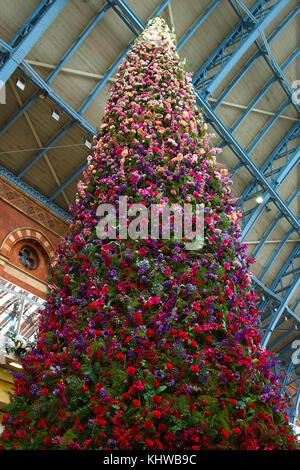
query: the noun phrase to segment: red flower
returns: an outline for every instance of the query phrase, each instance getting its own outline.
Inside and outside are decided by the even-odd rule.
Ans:
[[[151,421],[146,421],[144,424],[144,428],[147,429],[149,429],[154,426],[153,422]]]
[[[153,396],[152,399],[153,403],[158,404],[160,404],[162,402],[163,398],[157,395]]]
[[[196,374],[197,373],[201,370],[200,369],[198,365],[195,365],[191,366],[191,371]]]
[[[134,399],[133,402],[133,408],[138,408],[140,405],[140,401],[138,399]]]
[[[173,365],[171,363],[167,363],[167,369],[170,371],[174,370],[173,369]]]
[[[47,388],[43,388],[41,391],[42,395],[47,395],[49,393],[49,389]]]
[[[3,416],[2,421],[1,419],[1,424],[3,424],[4,425],[9,418],[9,416],[6,412]]]
[[[88,391],[88,387],[85,385],[81,387],[81,391],[86,392],[84,391]]]
[[[117,353],[116,357],[121,361],[123,361],[125,356],[124,355],[122,352],[118,352],[120,353]]]
[[[160,419],[161,417],[161,412],[158,410],[154,410],[152,413],[153,418]]]
[[[158,380],[155,380],[153,383],[153,386],[156,390],[159,386],[160,385]]]
[[[241,432],[240,428],[236,427],[237,428],[232,428],[232,431],[235,433],[233,434],[240,435],[241,433]]]
[[[129,376],[133,376],[135,374],[136,370],[134,367],[128,367],[127,369],[127,373]]]
[[[192,412],[196,411],[197,407],[193,404],[189,404],[188,407],[189,405],[189,409],[190,413],[194,413]]]
[[[229,432],[227,430],[223,429],[221,431],[224,438],[227,439],[229,438]]]
[[[52,445],[52,441],[50,437],[48,437],[44,438],[44,442],[43,440],[45,446],[50,447]]]
[[[167,429],[165,424],[163,423],[159,423],[158,428],[159,432],[166,432]]]
[[[41,430],[42,429],[46,427],[47,425],[47,421],[45,419],[41,419],[40,421],[39,419],[38,426]]]

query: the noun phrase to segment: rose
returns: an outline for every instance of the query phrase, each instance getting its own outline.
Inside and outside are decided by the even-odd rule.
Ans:
[[[134,367],[128,367],[127,369],[127,373],[129,376],[133,376],[135,374],[136,370]]]
[[[161,417],[161,412],[158,410],[154,410],[152,413],[153,418],[160,419]]]
[[[140,401],[138,399],[134,399],[133,402],[132,406],[134,407],[132,408],[138,408],[140,405]]]

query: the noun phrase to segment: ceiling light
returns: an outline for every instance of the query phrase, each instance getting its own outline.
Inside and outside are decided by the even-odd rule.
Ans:
[[[56,119],[54,120],[59,121],[60,117],[59,112],[55,109],[53,109],[51,114],[53,119]]]
[[[47,98],[48,94],[49,94],[46,90],[42,90],[39,96],[40,99],[44,99]]]
[[[262,196],[258,196],[256,199],[256,201],[259,205],[260,204],[263,202],[263,197]]]
[[[23,368],[21,364],[14,362],[10,362],[9,365],[13,367],[22,369]]]
[[[16,86],[22,90],[23,92],[25,88],[25,83],[22,79],[18,78],[16,82]]]
[[[84,141],[85,146],[89,148],[90,150],[92,146],[92,142],[87,138],[85,138]]]

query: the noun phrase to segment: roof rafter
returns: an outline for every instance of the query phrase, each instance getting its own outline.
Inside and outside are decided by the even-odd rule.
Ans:
[[[43,0],[34,11],[17,33],[12,40],[9,48],[7,48],[5,52],[1,51],[0,56],[1,61],[0,72],[0,83],[4,84],[10,77],[32,48],[46,30],[70,0]]]

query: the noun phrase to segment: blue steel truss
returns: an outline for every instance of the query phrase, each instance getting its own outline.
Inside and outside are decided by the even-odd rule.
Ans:
[[[50,25],[65,6],[69,0],[43,0],[19,31],[17,33],[12,40],[9,48],[5,48],[5,50],[0,52],[0,83],[5,83],[13,73],[45,31]]]
[[[260,30],[264,30],[274,19],[278,14],[287,4],[289,0],[280,0],[273,6],[269,6],[270,0],[259,0],[250,11],[252,16],[258,21],[255,25],[247,12],[244,17],[224,40],[220,45],[194,76],[194,84],[197,89],[201,88],[201,93],[206,98],[212,94],[248,49],[260,35]]]
[[[241,20],[212,55],[195,75],[193,80],[198,104],[202,109],[207,120],[239,159],[239,164],[234,174],[244,165],[254,178],[242,197],[241,204],[249,203],[258,194],[263,194],[263,203],[257,213],[257,206],[245,212],[243,235],[247,234],[268,202],[274,203],[279,210],[279,214],[255,250],[257,254],[280,221],[286,219],[291,227],[283,241],[279,245],[272,257],[273,261],[279,254],[290,236],[294,233],[300,233],[299,221],[292,212],[289,207],[299,194],[299,188],[287,203],[283,201],[277,190],[282,183],[299,161],[299,151],[295,144],[300,131],[298,123],[291,129],[283,141],[271,154],[261,169],[257,168],[249,155],[268,131],[283,111],[291,102],[291,91],[282,73],[300,53],[298,48],[280,68],[271,54],[267,44],[260,46],[257,39],[275,18],[287,4],[289,0],[279,0],[271,5],[271,0],[259,0],[249,11],[240,0],[236,1],[247,13],[242,16],[236,4],[230,1],[234,10]],[[272,262],[268,262],[266,268],[259,279],[253,278],[257,288],[262,294],[262,302],[259,309],[262,310],[261,323],[264,344],[279,352],[279,357],[285,365],[286,375],[283,388],[283,393],[287,392],[287,386],[295,381],[299,384],[299,372],[291,360],[291,341],[298,337],[299,319],[292,309],[298,308],[299,298],[291,309],[289,304],[299,284],[299,268],[297,264],[299,253],[299,246],[292,253],[280,271],[270,289],[261,282]],[[25,60],[26,53],[22,53],[15,65],[39,90],[11,120],[0,131],[0,135],[6,131],[33,103],[42,91],[72,119],[50,142],[47,147],[51,147],[73,126],[78,123],[90,135],[97,134],[96,130],[85,121],[82,115],[118,67],[132,45],[132,41],[98,84],[77,113],[52,91],[49,85],[80,44],[98,22],[110,6],[136,36],[146,27],[123,0],[107,0],[107,3],[67,53],[45,82]],[[214,112],[233,88],[260,56],[264,57],[274,75],[229,132]],[[232,135],[266,92],[276,80],[280,82],[288,98],[247,151],[243,149]],[[48,199],[40,195],[23,183],[21,178],[46,152],[41,150],[23,169],[17,177],[0,167],[0,173],[31,194],[60,215],[67,217],[52,201],[73,181],[79,176],[86,163],[82,164]],[[206,100],[216,89],[253,43],[257,46],[258,51],[235,77],[229,86],[220,96],[212,109]],[[179,42],[178,50],[183,46],[218,5],[221,0],[215,0],[199,18]],[[280,26],[269,39],[270,44],[299,12],[299,6]],[[1,41],[3,62],[7,62],[14,52],[13,41],[9,45]],[[299,388],[297,393],[291,398],[293,402],[290,418],[294,423],[300,400]],[[165,0],[151,17],[159,15],[171,0]],[[284,326],[284,333],[273,337]]]
[[[285,137],[274,150],[264,164],[260,170],[263,175],[268,179],[274,188],[278,189],[298,163],[300,156],[299,142],[300,132],[300,121],[297,121]],[[265,209],[267,204],[270,200],[271,196],[266,190],[265,192],[260,182],[254,179],[247,187],[239,201],[239,204],[243,211],[242,221],[243,223],[243,239],[245,238]],[[254,201],[254,205],[251,209],[245,210],[245,204],[251,200]],[[257,204],[254,199],[259,195],[261,195],[263,199],[263,203]]]
[[[45,85],[50,85],[55,78],[69,59],[71,58],[78,48],[96,26],[109,8],[109,7],[106,3],[105,5],[92,21],[90,23],[67,52],[57,65],[45,82]],[[6,132],[24,113],[26,111],[34,104],[40,95],[40,86],[39,91],[30,98],[16,114],[12,117],[9,120],[0,130],[0,136]],[[93,129],[96,133],[96,130],[91,128],[90,124],[86,130],[90,133],[93,133]],[[43,91],[48,93],[47,89],[44,85]]]
[[[242,9],[244,10],[255,26],[259,31],[265,45],[261,46],[256,39],[255,44],[259,51],[261,55],[271,70],[274,76],[278,81],[278,82],[287,96],[290,102],[294,107],[299,115],[300,108],[292,99],[293,91],[289,83],[284,74],[282,68],[278,64],[270,49],[269,44],[266,37],[262,27],[259,24],[256,18],[241,0],[235,0]],[[237,15],[241,18],[241,14]]]
[[[231,92],[233,89],[245,75],[250,69],[255,62],[261,55],[261,51],[259,51],[252,56],[248,62],[237,74],[233,79],[229,86],[226,87],[226,88],[220,95],[213,107],[214,110],[216,110]],[[300,11],[300,6],[294,10],[282,23],[272,34],[269,39],[270,45],[288,25],[293,21]],[[274,79],[275,82],[275,76]]]

